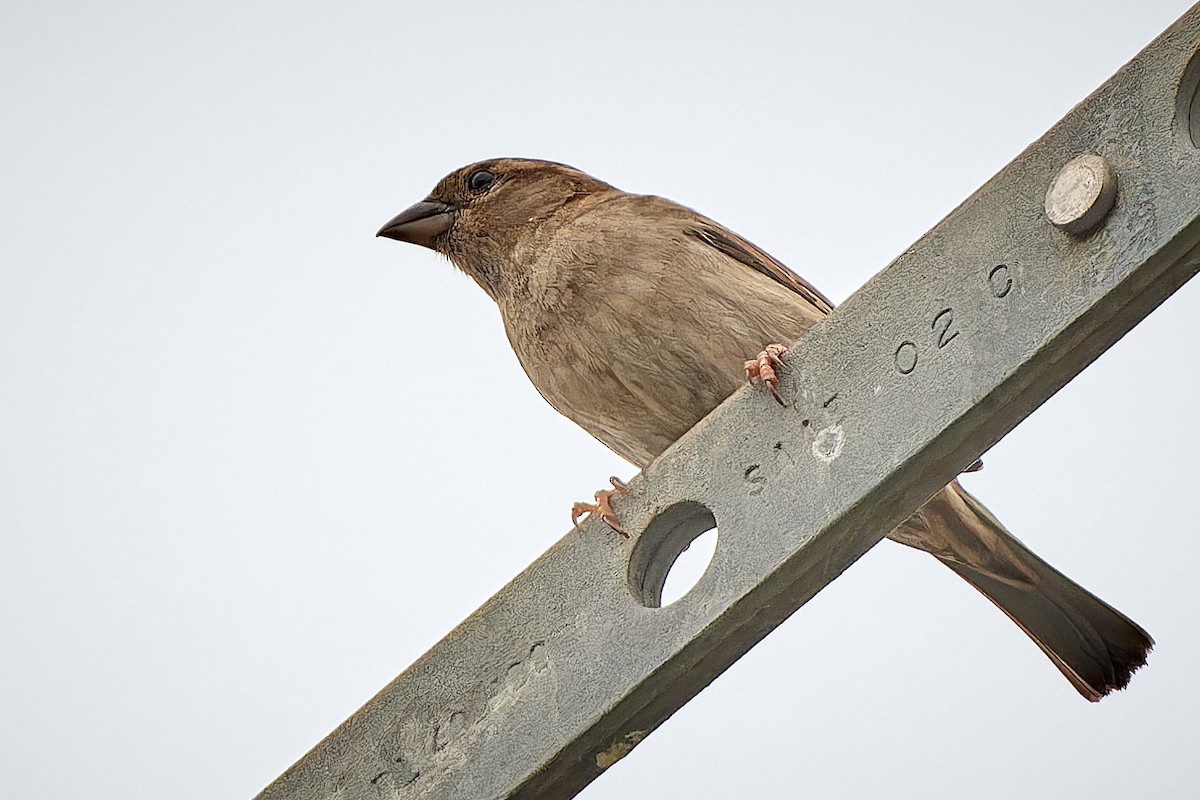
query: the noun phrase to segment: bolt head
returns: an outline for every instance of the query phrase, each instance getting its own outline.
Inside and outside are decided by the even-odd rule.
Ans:
[[[1080,235],[1089,231],[1101,222],[1113,206],[1116,197],[1117,181],[1116,175],[1101,156],[1090,153],[1079,156],[1064,165],[1051,183],[1045,199],[1045,213],[1050,222],[1071,235]]]

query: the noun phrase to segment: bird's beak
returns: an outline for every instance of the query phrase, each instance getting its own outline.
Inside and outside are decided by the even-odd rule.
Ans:
[[[378,231],[377,236],[386,237],[423,246],[432,249],[434,239],[448,230],[452,221],[452,207],[442,202],[426,200],[417,203],[402,212],[387,223]]]

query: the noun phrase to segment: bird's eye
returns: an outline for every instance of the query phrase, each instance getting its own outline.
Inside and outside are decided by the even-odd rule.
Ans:
[[[468,188],[474,191],[479,191],[484,189],[490,185],[494,179],[494,174],[488,170],[480,168],[473,171],[469,174],[466,180]]]

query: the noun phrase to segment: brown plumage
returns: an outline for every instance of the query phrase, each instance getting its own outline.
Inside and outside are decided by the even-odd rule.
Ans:
[[[445,255],[496,300],[510,342],[531,381],[551,405],[636,466],[644,467],[742,384],[744,360],[770,342],[794,342],[832,310],[832,304],[807,282],[743,238],[695,212],[663,198],[625,193],[563,164],[519,159],[497,159],[466,166],[443,179],[428,197],[391,220],[378,234],[422,245]],[[1034,640],[1083,696],[1092,701],[1126,685],[1154,643],[1140,627],[1045,563],[1012,536],[982,504],[953,481],[891,534],[889,538],[931,553],[993,601]]]

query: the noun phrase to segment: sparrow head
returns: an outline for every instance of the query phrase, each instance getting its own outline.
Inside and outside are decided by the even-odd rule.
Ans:
[[[425,246],[448,257],[457,266],[476,280],[495,299],[512,277],[505,272],[514,261],[514,249],[537,239],[537,229],[548,221],[559,219],[564,210],[576,201],[613,188],[575,169],[555,162],[504,158],[478,162],[454,171],[440,181],[431,193],[423,200],[406,209],[383,226],[376,235]]]

